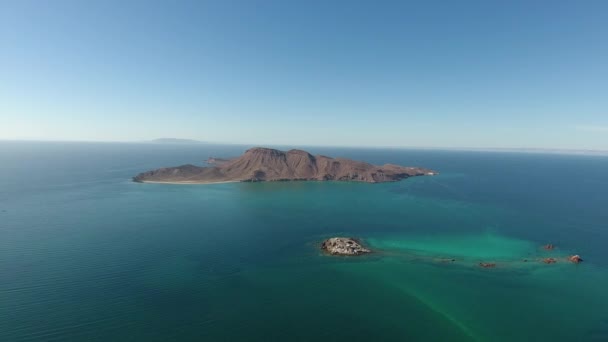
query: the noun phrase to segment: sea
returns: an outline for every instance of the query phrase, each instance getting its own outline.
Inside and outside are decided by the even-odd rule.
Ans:
[[[298,146],[312,153],[361,160],[376,164],[390,163],[431,168],[440,174],[378,184],[347,182],[276,182],[181,185],[133,183],[130,177],[149,169],[186,164],[204,165],[207,157],[236,157],[252,146],[198,144],[98,143],[0,141],[0,341],[555,341],[608,341],[608,156],[500,152],[312,147]],[[355,237],[375,252],[359,257],[327,256],[318,247],[324,239],[335,236]],[[585,260],[579,264],[568,262],[568,256],[578,254]],[[496,264],[491,268],[479,267],[480,263]],[[553,243],[553,251],[542,248]],[[543,262],[552,257],[556,263]]]

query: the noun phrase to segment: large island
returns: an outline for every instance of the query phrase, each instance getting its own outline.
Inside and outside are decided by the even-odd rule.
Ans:
[[[396,181],[414,176],[429,175],[435,175],[435,171],[418,167],[407,167],[390,164],[378,166],[363,162],[340,158],[333,158],[320,155],[314,156],[305,151],[293,149],[286,152],[274,149],[257,147],[249,149],[240,157],[208,167],[189,165],[162,168],[141,173],[132,179],[136,182],[163,183],[196,184],[228,182],[285,181],[327,181],[331,180],[340,181],[354,181],[374,183]]]

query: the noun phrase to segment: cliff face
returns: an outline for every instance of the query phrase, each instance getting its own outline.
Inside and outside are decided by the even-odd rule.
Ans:
[[[159,169],[142,173],[134,177],[134,181],[141,182],[201,183],[228,181],[252,181],[329,180],[375,182],[397,181],[411,176],[428,175],[436,174],[435,172],[427,169],[415,167],[405,167],[389,164],[377,166],[368,163],[338,158],[332,158],[324,156],[314,156],[305,151],[299,150],[291,150],[286,152],[267,148],[253,148],[248,150],[240,157],[212,167],[200,167],[192,165],[187,165]]]

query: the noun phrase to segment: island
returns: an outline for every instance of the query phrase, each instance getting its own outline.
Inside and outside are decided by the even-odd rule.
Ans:
[[[141,173],[133,177],[133,181],[147,183],[199,184],[229,182],[291,181],[350,181],[374,183],[398,181],[412,176],[435,175],[436,171],[419,167],[408,167],[391,164],[377,166],[364,162],[341,158],[335,158],[319,155],[314,156],[305,151],[295,149],[284,151],[268,148],[256,147],[248,150],[240,157],[213,164],[207,167],[197,166],[191,164],[173,167],[167,167]]]
[[[321,244],[321,249],[332,255],[340,255],[353,256],[371,253],[371,250],[365,248],[360,244],[358,240],[354,238],[338,237],[334,237],[326,240]]]

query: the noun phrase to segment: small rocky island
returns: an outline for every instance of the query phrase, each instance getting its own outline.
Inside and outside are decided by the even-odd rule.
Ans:
[[[374,183],[398,181],[412,176],[435,175],[435,171],[419,167],[407,167],[391,164],[379,166],[363,162],[340,158],[333,158],[320,155],[314,156],[305,151],[294,149],[287,151],[259,147],[247,150],[242,156],[232,159],[211,158],[207,162],[213,166],[203,167],[189,164],[175,167],[167,167],[141,173],[132,179],[136,182],[165,183],[194,184],[228,182],[286,181],[331,181],[353,181]]]
[[[334,237],[326,240],[321,244],[321,249],[332,255],[340,255],[353,256],[370,253],[372,251],[363,247],[359,242],[359,241],[353,238],[338,237]]]

